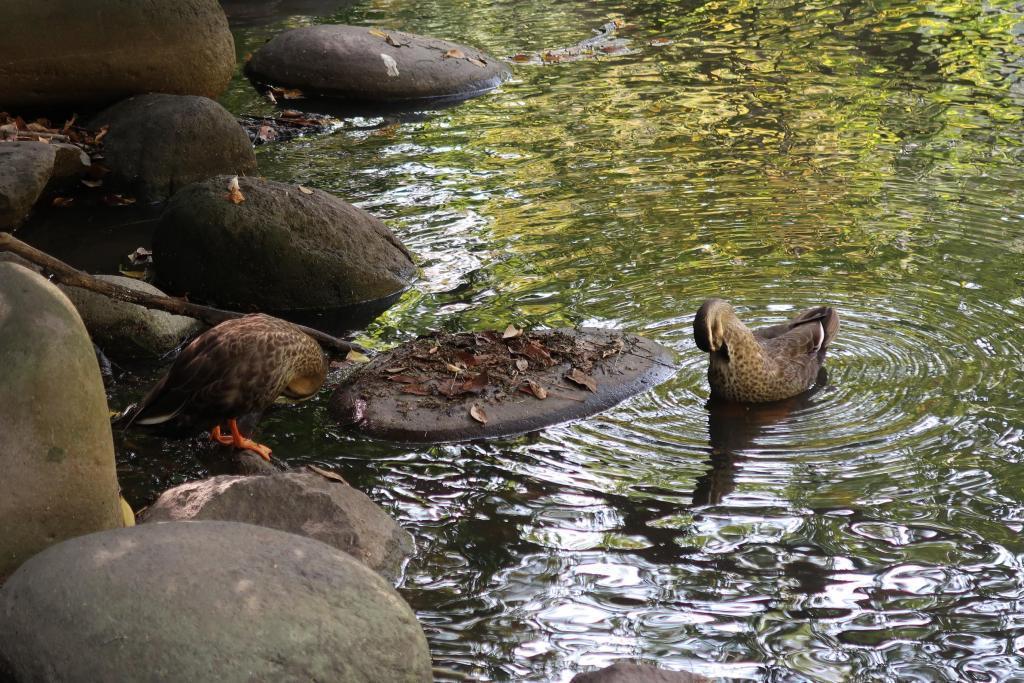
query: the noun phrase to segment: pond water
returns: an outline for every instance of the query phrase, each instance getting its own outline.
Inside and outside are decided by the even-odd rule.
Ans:
[[[233,27],[240,59],[282,28],[334,21],[407,30],[470,43],[501,57],[571,45],[617,16],[631,51],[568,63],[518,66],[501,90],[442,111],[346,119],[335,132],[257,148],[262,175],[331,191],[381,216],[419,258],[420,280],[397,304],[356,337],[378,351],[428,331],[578,325],[621,327],[668,345],[681,357],[675,378],[598,416],[518,438],[430,448],[376,443],[336,430],[326,412],[327,397],[267,415],[259,435],[284,461],[333,467],[397,515],[419,546],[400,589],[422,620],[441,679],[567,681],[575,671],[629,657],[711,675],[756,680],[1024,680],[1024,333],[1024,25],[1019,2],[696,2],[373,0],[338,7],[338,2],[256,3]],[[752,324],[778,321],[800,308],[823,303],[838,307],[843,324],[817,391],[784,404],[752,410],[707,405],[706,358],[691,341],[692,314],[710,295],[725,298]],[[169,485],[216,470],[217,453],[203,443],[133,435],[118,435],[120,477],[136,507]],[[236,114],[270,114],[272,108],[239,75],[222,101]],[[155,368],[113,388],[113,408],[133,399],[156,374]]]

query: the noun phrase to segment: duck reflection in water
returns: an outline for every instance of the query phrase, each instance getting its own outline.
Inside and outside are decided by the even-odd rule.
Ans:
[[[785,424],[813,404],[815,396],[827,386],[828,376],[826,368],[820,367],[813,386],[809,390],[790,398],[774,402],[753,404],[733,402],[713,397],[705,404],[708,414],[710,452],[709,469],[697,479],[693,495],[693,506],[717,505],[735,489],[739,464],[748,459],[748,453],[759,445],[759,441],[770,432],[785,431]]]

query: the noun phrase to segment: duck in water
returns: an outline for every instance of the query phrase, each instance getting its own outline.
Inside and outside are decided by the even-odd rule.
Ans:
[[[822,306],[804,310],[786,323],[750,330],[737,317],[731,305],[716,298],[705,301],[695,316],[693,327],[696,344],[703,351],[710,354],[708,376],[712,396],[731,401],[756,403],[782,400],[803,392],[812,384],[825,359],[827,348],[838,332],[840,318],[834,308]]]

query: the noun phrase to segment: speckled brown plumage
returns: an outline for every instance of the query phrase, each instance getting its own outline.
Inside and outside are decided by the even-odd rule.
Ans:
[[[827,349],[838,331],[840,318],[834,308],[823,306],[805,310],[787,322],[750,331],[736,316],[731,306],[721,299],[709,299],[701,307],[694,320],[694,335],[698,348],[710,354],[708,377],[713,396],[733,401],[762,402],[781,400],[801,393],[810,386],[824,361]]]
[[[167,373],[142,400],[126,413],[124,424],[161,424],[184,414],[199,425],[214,428],[243,415],[263,411],[281,394],[299,401],[315,394],[325,379],[327,367],[323,352],[314,340],[286,321],[262,314],[257,314],[223,322],[196,338],[178,356]]]

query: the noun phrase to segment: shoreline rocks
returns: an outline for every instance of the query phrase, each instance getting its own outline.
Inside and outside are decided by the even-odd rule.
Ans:
[[[258,83],[298,90],[307,95],[383,103],[440,98],[468,98],[494,88],[510,77],[511,71],[502,61],[475,48],[439,39],[398,31],[343,25],[319,25],[283,31],[254,53],[246,68],[246,73]]]
[[[0,230],[12,230],[24,221],[37,201],[47,189],[57,182],[83,174],[90,167],[90,160],[86,154],[73,145],[25,141],[0,142],[0,188]]]
[[[170,3],[159,0],[93,0],[89,2],[15,2],[5,4],[0,29],[0,101],[7,110],[49,107],[81,110],[87,106],[103,106],[132,95],[149,92],[162,92],[216,97],[226,88],[235,68],[234,42],[224,13],[216,0],[180,0]]]
[[[118,528],[123,524],[116,479],[113,442],[105,393],[94,350],[76,310],[59,289],[41,276],[16,264],[0,262],[0,397],[0,522],[0,581],[32,555],[61,540],[104,529]]]
[[[53,546],[25,563],[0,589],[0,673],[14,680],[109,681],[159,680],[171,683],[267,681],[386,681],[418,683],[432,680],[431,661],[425,637],[413,611],[389,583],[347,554],[318,541],[272,529],[239,523],[203,521],[154,523],[88,535]]]
[[[399,578],[404,561],[413,553],[412,536],[400,527],[387,513],[364,494],[345,483],[331,480],[312,472],[287,472],[268,475],[246,476],[219,476],[178,486],[164,492],[144,513],[143,522],[150,523],[168,521],[214,520],[241,522],[286,531],[318,540],[346,552],[391,581]]]
[[[125,187],[143,202],[163,202],[185,185],[218,175],[246,175],[256,172],[256,158],[247,134],[234,117],[218,103],[205,97],[164,94],[148,94],[127,98],[93,117],[88,126],[95,130],[107,125],[108,130],[103,139],[104,162],[112,171],[108,178],[111,183]]]
[[[262,179],[237,178],[242,199],[237,204],[229,198],[230,177],[220,176],[188,186],[169,201],[153,237],[153,256],[159,284],[171,293],[187,292],[190,298],[242,311],[257,310],[279,312],[307,309],[332,309],[384,299],[407,289],[416,270],[410,254],[383,222],[368,213],[326,192]]]
[[[205,326],[195,319],[112,299],[103,295],[80,288],[63,286],[59,287],[75,306],[95,344],[106,354],[115,358],[158,358],[171,351],[188,338],[201,332]],[[146,293],[165,296],[161,290],[143,281],[123,276],[101,275],[94,276],[101,280]]]

